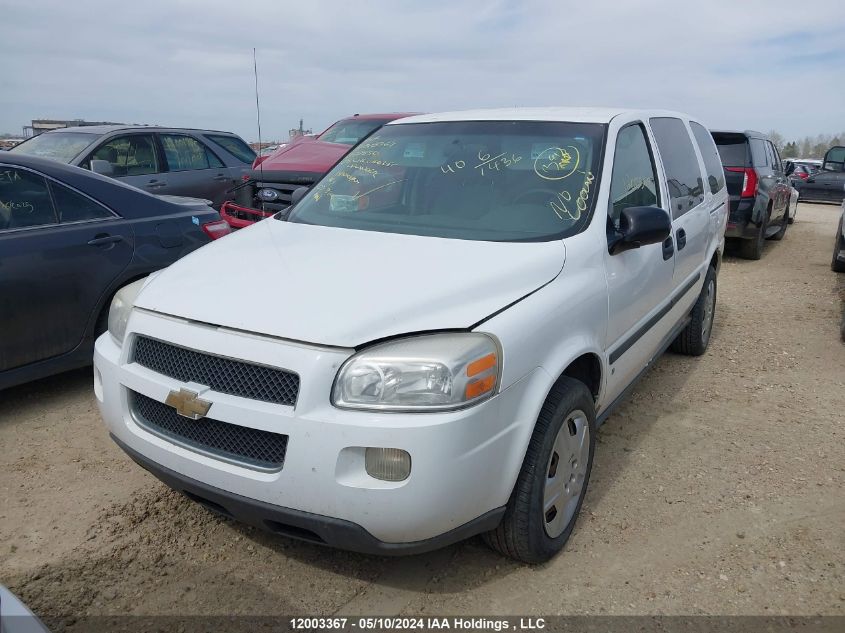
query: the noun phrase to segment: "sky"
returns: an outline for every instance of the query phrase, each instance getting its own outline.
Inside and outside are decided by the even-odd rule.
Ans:
[[[459,110],[482,107],[564,105],[592,105],[672,109],[688,113],[712,128],[778,130],[788,141],[812,134],[845,132],[845,0],[814,0],[810,3],[774,0],[553,0],[392,0],[291,2],[287,0],[145,0],[141,2],[86,0],[0,0],[0,132],[16,134],[34,118],[84,119],[230,130],[250,141],[257,140],[253,47],[257,52],[262,140],[283,140],[302,117],[306,128],[320,131],[339,118],[355,113]]]

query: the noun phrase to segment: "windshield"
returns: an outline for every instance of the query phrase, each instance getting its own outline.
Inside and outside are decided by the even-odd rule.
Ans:
[[[38,135],[16,146],[9,151],[53,160],[64,163],[68,163],[81,152],[100,137],[96,134],[77,132],[51,132]]]
[[[321,141],[350,145],[354,145],[374,130],[387,123],[390,119],[347,119],[336,123],[317,138]]]
[[[288,221],[354,229],[486,241],[521,241],[558,239],[581,231],[589,221],[598,187],[598,169],[605,127],[598,124],[522,121],[460,122],[387,125],[348,153],[295,207]]]

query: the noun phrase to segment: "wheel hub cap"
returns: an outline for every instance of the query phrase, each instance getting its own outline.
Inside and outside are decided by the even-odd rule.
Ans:
[[[713,319],[715,304],[715,285],[713,280],[710,280],[707,286],[704,307],[704,315],[702,321],[702,339],[707,340]]]
[[[574,516],[584,484],[589,456],[589,426],[586,414],[579,409],[569,414],[560,429],[555,439],[547,467],[543,501],[544,527],[547,535],[551,538],[555,538],[562,534]]]

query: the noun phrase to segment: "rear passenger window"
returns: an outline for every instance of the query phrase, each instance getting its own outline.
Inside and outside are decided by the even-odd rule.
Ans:
[[[695,122],[691,122],[690,125],[699,148],[701,152],[707,174],[708,183],[711,193],[715,194],[725,187],[725,180],[723,166],[717,149],[712,136],[704,127]]]
[[[169,170],[175,171],[198,170],[223,167],[222,162],[204,145],[194,138],[183,135],[172,135],[162,134],[161,140]]]
[[[659,196],[655,168],[642,125],[634,124],[623,128],[617,136],[611,180],[609,217],[617,227],[622,210],[628,207],[643,206],[659,206]]]
[[[50,185],[58,212],[60,222],[65,223],[113,217],[107,209],[98,203],[58,183],[51,182]]]
[[[666,173],[671,205],[672,218],[676,219],[690,210],[703,201],[704,197],[703,179],[690,137],[683,122],[679,119],[670,117],[650,118],[651,125],[657,143]]]
[[[22,169],[0,166],[0,230],[6,230],[47,225],[56,223],[56,217],[46,181],[44,177]]]

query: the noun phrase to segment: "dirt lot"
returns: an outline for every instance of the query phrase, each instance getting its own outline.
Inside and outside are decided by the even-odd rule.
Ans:
[[[218,518],[170,491],[132,463],[108,439],[95,408],[89,369],[0,392],[0,578],[39,614],[50,618],[94,614],[597,614],[845,614],[845,346],[838,340],[841,309],[829,263],[838,207],[803,204],[783,243],[768,243],[763,261],[751,262],[727,256],[721,271],[715,329],[708,354],[698,359],[667,354],[600,431],[593,477],[579,523],[566,551],[546,566],[528,567],[500,558],[476,539],[431,554],[403,559],[384,559],[346,553],[266,535]]]

